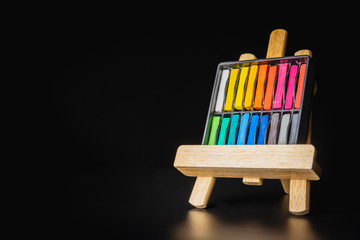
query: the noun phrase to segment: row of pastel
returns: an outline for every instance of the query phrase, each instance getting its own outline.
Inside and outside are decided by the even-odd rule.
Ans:
[[[298,112],[286,112],[282,114],[278,111],[273,113],[264,113],[260,114],[256,113],[250,114],[250,113],[226,115],[220,116],[211,116],[208,123],[207,132],[205,138],[204,145],[243,145],[266,144],[296,144],[298,126],[300,121]]]
[[[263,64],[253,63],[239,68],[227,69],[223,69],[220,77],[220,81],[216,97],[215,112],[228,112],[245,110],[259,110],[300,109],[302,95],[306,69],[306,63],[300,64],[281,63],[276,65],[269,66],[268,64]]]

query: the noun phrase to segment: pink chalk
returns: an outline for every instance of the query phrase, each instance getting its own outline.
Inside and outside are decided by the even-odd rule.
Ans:
[[[286,110],[291,109],[293,105],[294,95],[294,88],[296,75],[298,70],[298,66],[296,65],[292,65],[290,69],[290,71],[288,83],[286,97],[285,104],[285,108]]]
[[[283,102],[283,94],[284,86],[286,75],[288,69],[289,63],[279,64],[279,70],[277,83],[275,96],[274,99],[273,109],[277,110],[282,108]]]

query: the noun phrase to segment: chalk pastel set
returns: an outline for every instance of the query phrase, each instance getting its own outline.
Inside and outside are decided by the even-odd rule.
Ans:
[[[174,167],[186,176],[197,177],[189,201],[196,208],[206,208],[217,178],[242,178],[245,185],[262,185],[263,179],[279,179],[285,193],[289,195],[289,212],[296,215],[306,215],[310,209],[310,181],[320,180],[321,169],[316,160],[316,149],[311,143],[311,106],[312,98],[316,91],[316,84],[313,77],[314,67],[311,51],[305,49],[297,51],[293,56],[285,57],[285,52],[287,37],[287,32],[282,29],[276,29],[270,35],[266,58],[257,60],[253,54],[247,53],[241,54],[239,61],[224,62],[219,64],[217,69],[202,141],[201,145],[181,145],[176,152]]]
[[[311,72],[312,62],[310,56],[292,57],[272,59],[251,60],[238,62],[227,62],[219,64],[215,80],[206,127],[202,144],[209,145],[290,144],[305,143],[308,129],[308,122],[310,111],[310,105],[311,95],[304,98],[305,94],[312,95],[313,78],[306,72]]]

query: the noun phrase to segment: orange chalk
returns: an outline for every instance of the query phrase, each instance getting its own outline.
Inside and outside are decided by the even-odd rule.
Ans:
[[[297,88],[295,100],[295,109],[300,109],[301,102],[303,89],[304,82],[306,69],[306,64],[302,64],[300,68],[299,78]]]
[[[264,110],[271,110],[272,107],[273,97],[274,84],[277,72],[277,67],[276,65],[270,67],[268,76],[266,88],[264,102]]]
[[[263,109],[262,108],[263,96],[263,92],[266,75],[268,71],[268,65],[261,65],[259,69],[259,73],[256,90],[255,97],[254,105],[254,109],[259,110]]]

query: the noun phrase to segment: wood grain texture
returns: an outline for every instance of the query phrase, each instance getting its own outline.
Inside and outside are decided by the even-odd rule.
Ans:
[[[193,188],[189,201],[190,204],[197,208],[206,208],[207,205],[212,191],[216,180],[216,178],[212,177],[198,177]]]
[[[309,181],[305,179],[291,179],[290,182],[290,186],[289,207],[289,211],[294,214],[297,215],[304,215],[308,213],[309,213],[310,201],[310,181]]]
[[[218,177],[227,177],[242,178],[247,177],[273,179],[299,179],[318,180],[320,172],[318,167],[314,164],[315,154],[315,148],[310,144],[301,144],[297,145],[218,145],[214,146],[200,145],[183,145],[179,147],[175,158],[174,167],[187,176]]]
[[[276,29],[271,32],[267,50],[266,58],[271,58],[284,57],[286,48],[287,36],[288,35],[286,30],[282,29]]]

